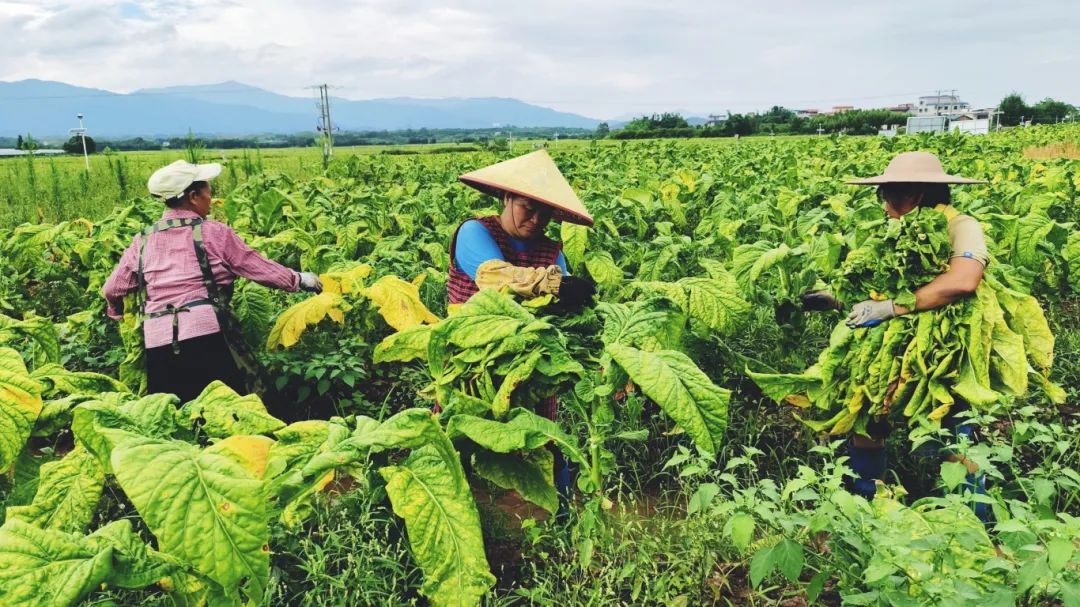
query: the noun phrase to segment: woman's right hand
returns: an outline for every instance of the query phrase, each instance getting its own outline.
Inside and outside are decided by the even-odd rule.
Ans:
[[[300,289],[307,292],[317,293],[321,293],[323,288],[321,280],[317,274],[310,272],[300,272]]]
[[[805,311],[815,311],[838,310],[842,309],[843,305],[829,292],[822,290],[816,290],[803,293],[800,297],[802,306]]]

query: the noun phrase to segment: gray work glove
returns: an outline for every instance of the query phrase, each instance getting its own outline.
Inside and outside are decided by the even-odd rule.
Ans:
[[[854,305],[845,322],[849,328],[873,327],[893,318],[897,315],[894,307],[893,301],[891,299],[883,301],[866,300]]]
[[[839,310],[844,306],[829,292],[824,290],[813,290],[803,293],[800,297],[802,308],[806,311],[816,311]]]
[[[317,274],[310,272],[300,272],[300,289],[307,292],[317,293],[321,293],[323,288],[321,280]]]

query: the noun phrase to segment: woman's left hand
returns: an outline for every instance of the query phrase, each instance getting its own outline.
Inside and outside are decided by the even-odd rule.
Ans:
[[[897,315],[892,299],[883,301],[867,300],[854,305],[846,320],[846,324],[850,328],[872,327],[893,318]]]
[[[316,293],[321,293],[323,288],[321,280],[317,274],[310,272],[300,272],[300,289],[304,291]]]

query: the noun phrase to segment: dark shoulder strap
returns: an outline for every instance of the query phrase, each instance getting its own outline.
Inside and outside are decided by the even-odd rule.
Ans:
[[[202,281],[207,292],[208,298],[220,317],[227,304],[219,287],[214,278],[211,266],[202,235],[202,221],[192,226],[192,241],[196,256],[202,275]]]

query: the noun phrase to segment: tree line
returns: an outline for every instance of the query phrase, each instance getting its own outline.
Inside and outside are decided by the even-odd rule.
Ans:
[[[830,133],[842,132],[857,135],[874,135],[885,125],[905,125],[909,114],[880,109],[859,109],[805,118],[797,115],[794,111],[778,106],[774,106],[764,113],[728,114],[727,118],[715,124],[692,125],[682,116],[676,113],[664,113],[639,117],[627,123],[619,130],[612,130],[606,122],[597,128],[597,137],[617,139],[715,137]],[[1028,105],[1019,93],[1010,93],[998,105],[1000,125],[1005,126],[1018,126],[1021,121],[1042,124],[1054,123],[1078,118],[1078,108],[1063,101],[1047,98],[1033,105]]]

